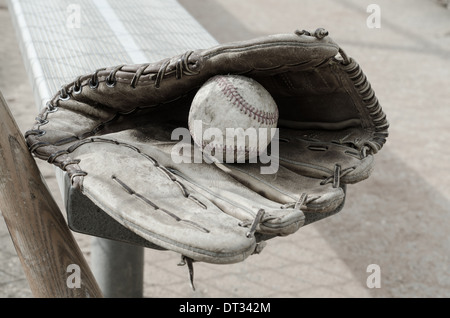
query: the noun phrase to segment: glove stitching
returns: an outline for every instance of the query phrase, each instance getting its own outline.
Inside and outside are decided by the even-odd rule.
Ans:
[[[32,129],[27,131],[26,131],[24,135],[25,139],[32,135],[35,136],[39,137],[44,135],[47,132],[44,130],[36,129]]]
[[[322,181],[321,181],[320,185],[324,185],[328,183],[333,182],[333,188],[336,188],[340,186],[340,179],[342,178],[352,171],[356,169],[356,167],[350,167],[343,170],[342,170],[340,165],[335,163],[335,167],[332,175],[328,177],[327,177]]]
[[[29,147],[29,151],[32,153],[36,152],[36,151],[38,148],[51,145],[49,142],[37,142],[35,143],[30,146]]]
[[[120,185],[122,189],[126,191],[130,195],[135,196],[146,204],[149,205],[157,211],[161,211],[172,218],[176,221],[185,223],[192,226],[198,230],[200,230],[206,233],[210,233],[210,230],[202,226],[197,223],[190,220],[186,220],[179,217],[175,214],[166,210],[166,209],[161,208],[143,195],[139,193],[134,190],[128,185],[123,181],[113,174],[111,177],[116,183]]]
[[[117,79],[128,82],[130,79],[116,75],[126,65],[122,64],[114,67],[107,76],[103,75],[99,77],[99,73],[106,70],[108,68],[101,68],[92,73],[91,77],[85,85],[80,84],[82,76],[77,77],[73,83],[61,87],[59,95],[59,100],[68,100],[70,97],[69,91],[75,94],[80,94],[83,86],[88,86],[92,89],[98,88],[100,81],[104,81],[107,86],[111,88],[115,86]],[[168,71],[170,67],[171,61],[167,60],[162,64],[157,72],[149,75],[149,79],[146,81],[154,82],[155,87],[159,88],[163,79],[169,75],[175,73],[176,79],[181,79],[183,74],[186,75],[194,75],[200,73],[189,66],[188,59],[194,51],[188,51],[179,57],[175,63],[175,69]],[[150,64],[142,64],[134,74],[134,75],[130,82],[131,87],[136,88],[138,83],[143,81],[141,77]]]
[[[264,209],[259,209],[252,223],[251,223],[249,231],[246,233],[246,237],[249,238],[253,237],[258,225],[263,222],[263,220],[265,213]]]
[[[99,142],[112,143],[119,146],[123,146],[129,148],[137,153],[152,163],[153,166],[179,187],[181,192],[184,197],[191,200],[202,208],[207,210],[207,206],[194,196],[190,194],[186,187],[173,175],[170,170],[165,167],[160,165],[155,159],[148,155],[144,153],[138,148],[132,145],[125,143],[113,140],[102,138],[95,137],[97,138],[92,138],[84,139],[70,146],[67,150],[63,150],[49,156],[49,158],[52,157],[52,162],[54,162],[56,158],[62,155],[71,153],[84,144],[95,142]],[[66,167],[71,164],[79,164],[82,160],[76,159],[71,163],[67,163],[63,166],[66,171]],[[49,144],[47,143],[39,142],[40,145],[36,145],[35,148],[38,148]]]
[[[142,65],[141,65],[134,75],[131,81],[130,86],[135,89],[142,75],[145,70],[150,64],[144,64]]]
[[[347,73],[348,77],[352,82],[355,88],[361,97],[364,104],[367,110],[374,126],[374,132],[372,138],[364,143],[361,153],[365,156],[367,155],[367,150],[373,154],[377,153],[384,145],[388,136],[388,130],[389,124],[376,96],[360,66],[353,59],[348,57],[342,49],[338,51],[344,59],[344,61],[340,63],[342,69]]]
[[[250,209],[249,209],[244,206],[230,200],[216,193],[215,193],[206,186],[196,182],[180,172],[180,171],[170,168],[169,170],[176,175],[185,180],[193,184],[204,191],[211,195],[224,201],[246,212],[253,217],[255,217],[256,213]]]

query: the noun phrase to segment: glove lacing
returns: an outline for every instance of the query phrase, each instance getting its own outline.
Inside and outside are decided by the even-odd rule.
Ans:
[[[330,176],[321,181],[320,185],[324,185],[331,182],[333,183],[333,188],[336,188],[340,186],[340,179],[355,169],[354,167],[350,167],[343,170],[342,170],[340,165],[339,164],[335,164],[334,173]]]

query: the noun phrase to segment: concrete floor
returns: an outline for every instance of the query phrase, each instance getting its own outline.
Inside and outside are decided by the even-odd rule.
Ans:
[[[376,167],[369,180],[349,186],[346,204],[341,213],[302,229],[293,235],[269,241],[263,253],[238,264],[222,266],[200,263],[195,266],[197,292],[190,290],[186,268],[176,266],[180,257],[172,252],[145,250],[145,297],[450,297],[450,148],[446,145],[450,137],[450,11],[438,0],[378,0],[381,28],[369,28],[367,7],[372,1],[350,0],[333,1],[329,0],[179,0],[181,4],[220,42],[234,41],[274,33],[288,33],[300,29],[313,30],[323,26],[340,46],[360,64],[372,85],[391,125],[389,138],[384,148],[376,157]],[[0,89],[8,102],[21,130],[28,130],[34,121],[35,111],[33,97],[4,0],[0,0]],[[5,225],[2,219],[0,225],[0,297],[32,297]],[[63,209],[53,170],[47,163],[37,162],[59,205]],[[370,264],[378,264],[381,271],[381,288],[367,288],[368,275],[367,269]],[[86,257],[90,260],[90,237],[74,233]]]

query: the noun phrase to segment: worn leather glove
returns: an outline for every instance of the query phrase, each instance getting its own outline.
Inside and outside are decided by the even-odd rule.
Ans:
[[[252,40],[219,45],[211,48],[194,50],[154,63],[108,67],[80,77],[62,87],[37,117],[34,127],[26,133],[26,140],[32,153],[67,172],[72,185],[122,225],[160,247],[178,252],[187,259],[215,263],[233,263],[242,261],[255,252],[260,252],[265,239],[292,234],[304,225],[340,211],[344,204],[346,184],[358,182],[368,178],[373,168],[374,156],[383,146],[388,135],[388,122],[366,77],[357,63],[346,55],[322,28],[311,34],[305,31],[261,37]],[[256,80],[270,93],[278,106],[279,116],[278,124],[279,136],[268,154],[269,162],[226,163],[196,162],[192,158],[196,144],[172,138],[176,128],[187,128],[190,105],[197,91],[209,78],[219,74],[242,75]],[[272,173],[260,173],[270,166],[275,167]],[[173,151],[183,146],[192,152]]]

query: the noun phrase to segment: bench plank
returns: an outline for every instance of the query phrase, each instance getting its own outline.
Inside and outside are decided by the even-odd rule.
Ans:
[[[62,84],[70,82],[77,76],[92,72],[98,68],[122,64],[134,64],[157,61],[193,49],[206,48],[218,43],[176,0],[136,0],[132,1],[114,0],[80,0],[75,3],[71,0],[8,0],[24,60],[36,98],[38,109],[44,107],[46,102],[55,94]]]

